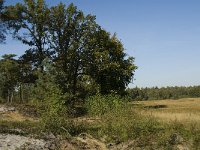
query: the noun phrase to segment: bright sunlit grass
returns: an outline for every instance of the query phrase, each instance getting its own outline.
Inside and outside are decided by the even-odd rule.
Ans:
[[[200,123],[200,98],[184,98],[186,99],[174,100],[161,100],[145,101],[136,102],[142,106],[141,113],[147,115],[151,115],[160,119],[162,119],[162,121],[177,121],[192,122],[196,122]]]

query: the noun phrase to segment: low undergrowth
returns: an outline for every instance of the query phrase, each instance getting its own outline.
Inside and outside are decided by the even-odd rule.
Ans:
[[[4,121],[0,121],[0,133],[9,134],[26,135],[32,134],[39,135],[40,135],[41,131],[40,124],[39,126],[38,122],[33,122],[26,120],[28,121],[8,121],[2,120]]]
[[[180,144],[184,145],[185,143],[189,148],[198,149],[200,148],[200,124],[191,122],[186,124],[185,122],[173,121],[169,123],[163,122],[159,120],[151,115],[146,115],[140,114],[141,112],[135,109],[123,101],[118,98],[113,99],[109,96],[104,96],[103,101],[99,100],[102,99],[102,96],[95,96],[88,100],[90,107],[87,107],[89,114],[93,116],[93,117],[97,116],[101,118],[101,123],[96,124],[88,132],[94,136],[100,139],[104,136],[104,140],[108,143],[120,143],[125,142],[130,140],[134,140],[137,144],[134,146],[144,147],[144,148],[148,147],[156,149],[161,148],[172,149],[175,145]],[[92,100],[92,104],[90,103]]]
[[[82,133],[87,133],[98,139],[103,140],[106,144],[113,143],[118,146],[121,143],[125,143],[128,141],[134,141],[134,147],[138,147],[142,149],[174,149],[177,145],[181,145],[186,147],[190,149],[200,149],[200,124],[192,122],[193,123],[188,123],[177,121],[165,122],[158,119],[150,115],[143,115],[138,109],[134,109],[131,105],[129,105],[118,97],[114,97],[110,96],[95,96],[88,98],[85,105],[88,113],[86,117],[98,117],[98,121],[91,123],[84,121],[78,122],[74,119],[67,116],[65,109],[61,109],[61,105],[50,106],[46,108],[46,112],[45,112],[40,116],[40,120],[36,122],[26,121],[20,122],[4,121],[0,121],[0,133],[24,134],[22,135],[33,134],[42,137],[42,133],[52,133],[55,135],[61,135],[64,137],[68,138],[76,136]],[[19,129],[24,132],[22,132],[12,129]]]
[[[101,121],[102,119],[101,125],[97,125],[95,130],[89,130],[90,134],[100,139],[104,136],[106,143],[114,143],[118,144],[132,140],[135,141],[135,147],[145,148],[149,147],[155,149],[163,148],[164,149],[173,149],[174,146],[179,144],[186,145],[190,148],[195,149],[200,149],[200,131],[199,124],[189,124],[185,125],[184,123],[178,122],[171,122],[167,124],[165,122],[161,122],[157,119],[152,116],[148,116],[144,117],[143,115],[139,114],[133,110],[127,108],[121,111],[117,111],[110,112],[102,116]]]

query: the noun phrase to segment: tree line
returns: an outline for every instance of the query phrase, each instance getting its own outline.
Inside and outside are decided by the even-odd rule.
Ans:
[[[131,82],[134,75],[134,72],[137,68],[134,62],[134,58],[127,55],[121,41],[117,38],[116,34],[112,35],[95,22],[96,17],[90,14],[86,15],[73,4],[67,6],[61,2],[58,5],[49,7],[44,0],[24,0],[23,3],[18,3],[14,5],[4,6],[4,1],[0,0],[0,12],[1,18],[0,27],[0,43],[4,42],[8,33],[12,35],[13,38],[19,41],[24,45],[29,47],[22,56],[17,56],[14,54],[9,54],[3,55],[0,61],[0,93],[3,100],[7,99],[8,102],[17,101],[23,102],[29,100],[35,92],[34,96],[42,100],[42,97],[51,91],[50,87],[56,87],[59,91],[60,95],[67,95],[65,99],[68,103],[73,103],[78,100],[83,100],[85,97],[99,93],[103,95],[113,93],[123,95],[127,86]]]
[[[200,97],[200,86],[181,87],[177,87],[178,86],[174,87],[164,87],[160,88],[156,87],[148,88],[140,88],[136,87],[136,88],[127,89],[128,95],[132,100],[155,100],[168,99],[172,99],[189,98],[195,98]]]

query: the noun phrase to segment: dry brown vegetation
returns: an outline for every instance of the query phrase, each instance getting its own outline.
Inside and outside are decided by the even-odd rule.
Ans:
[[[34,118],[29,117],[20,113],[20,112],[16,110],[12,111],[9,111],[9,106],[7,111],[6,109],[4,113],[4,111],[0,111],[0,121],[15,121],[22,122],[27,120],[28,121],[36,121],[36,119]],[[5,107],[6,108],[8,108],[2,105],[0,105],[0,107],[1,109]]]
[[[195,122],[200,123],[200,98],[184,98],[186,99],[174,100],[161,100],[143,101],[137,102],[135,103],[142,107],[138,107],[143,109],[140,110],[142,114],[155,116],[163,121],[173,121],[190,122],[188,123]]]

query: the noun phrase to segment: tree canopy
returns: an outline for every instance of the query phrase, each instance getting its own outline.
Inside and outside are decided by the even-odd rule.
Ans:
[[[30,48],[27,53],[24,54],[31,54],[31,60],[34,65],[39,68],[43,71],[42,62],[44,59],[50,55],[47,46],[46,48],[47,42],[47,23],[48,18],[49,10],[43,0],[24,0],[24,3],[18,3],[14,6],[7,6],[5,12],[10,19],[8,21],[8,26],[11,31],[12,31],[13,35],[14,38],[20,41],[24,44],[29,46]]]
[[[3,16],[4,18],[3,13],[4,6],[3,5],[4,1],[2,0],[0,0],[0,43],[3,43],[6,37],[5,35],[6,31],[5,24],[3,20]]]
[[[106,31],[99,25],[95,21],[96,17],[90,14],[86,15],[73,4],[67,6],[63,3],[50,7],[47,6],[44,0],[24,0],[24,3],[18,3],[15,5],[6,6],[4,9],[3,14],[9,18],[4,20],[12,34],[14,38],[29,46],[29,49],[21,56],[17,62],[20,69],[20,78],[18,78],[19,85],[27,83],[34,84],[41,73],[43,75],[49,74],[54,76],[54,82],[60,89],[62,93],[72,95],[77,98],[83,98],[89,95],[98,93],[105,94],[115,93],[120,95],[124,94],[126,88],[133,78],[135,69],[138,69],[134,64],[134,58],[127,55],[121,41],[117,38],[116,34],[112,35]],[[46,62],[50,63],[53,72],[49,71]]]

